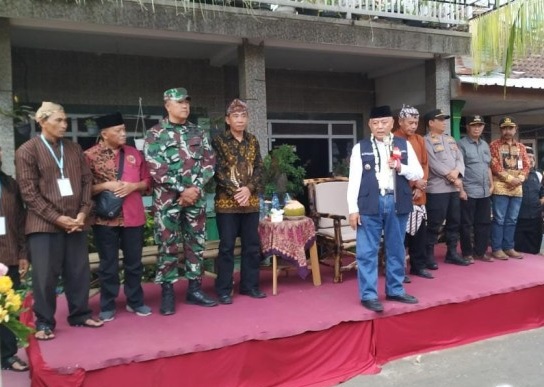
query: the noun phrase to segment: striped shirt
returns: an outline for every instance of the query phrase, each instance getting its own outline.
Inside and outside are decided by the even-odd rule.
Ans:
[[[21,198],[15,180],[5,175],[4,183],[0,182],[1,191],[0,204],[0,216],[5,218],[6,235],[0,235],[0,262],[8,266],[18,265],[18,259],[27,259],[27,253],[25,243],[24,229],[25,221],[25,212]]]
[[[17,179],[22,197],[27,207],[26,225],[25,230],[26,234],[42,232],[62,232],[61,228],[57,227],[54,223],[60,216],[64,215],[75,218],[80,211],[88,217],[91,207],[92,176],[79,145],[69,140],[63,139],[54,144],[49,143],[58,158],[60,158],[60,141],[64,145],[64,177],[69,179],[73,194],[69,196],[61,196],[57,180],[62,176],[55,160],[39,136],[31,139],[24,143],[16,152],[15,158]]]

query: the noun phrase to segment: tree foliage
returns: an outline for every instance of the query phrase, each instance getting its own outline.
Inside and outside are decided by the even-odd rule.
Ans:
[[[470,25],[470,31],[472,35],[472,42],[471,46],[473,62],[473,74],[478,75],[484,74],[499,68],[503,70],[505,75],[505,84],[512,71],[513,60],[525,58],[532,54],[539,54],[544,47],[544,0],[514,0],[496,9],[471,20]]]

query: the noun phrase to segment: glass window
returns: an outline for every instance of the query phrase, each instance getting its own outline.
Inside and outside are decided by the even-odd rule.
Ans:
[[[354,133],[354,128],[353,124],[347,123],[343,123],[341,124],[332,124],[332,134],[335,135],[353,135]]]
[[[290,123],[276,122],[272,124],[272,135],[328,135],[328,123]]]

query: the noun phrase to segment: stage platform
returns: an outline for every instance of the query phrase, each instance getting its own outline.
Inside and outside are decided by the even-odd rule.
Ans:
[[[32,367],[32,386],[121,386],[141,387],[174,386],[242,386],[253,387],[276,386],[332,386],[359,374],[379,372],[381,365],[393,359],[409,355],[463,344],[498,335],[542,326],[544,321],[544,257],[528,255],[522,260],[497,261],[492,263],[478,262],[465,268],[441,263],[435,279],[429,280],[412,276],[412,283],[406,285],[407,292],[419,298],[419,305],[407,305],[383,300],[383,278],[380,278],[380,298],[384,301],[385,313],[376,314],[365,309],[360,305],[355,272],[345,272],[343,284],[332,283],[332,270],[322,267],[323,286],[314,287],[310,277],[302,281],[294,272],[280,277],[277,296],[271,296],[271,272],[262,273],[262,288],[270,295],[265,299],[257,300],[244,296],[235,295],[233,304],[209,308],[187,305],[182,302],[187,284],[184,280],[176,283],[177,313],[167,317],[159,315],[160,288],[152,284],[145,284],[146,303],[152,307],[154,314],[148,317],[138,317],[125,311],[124,297],[119,301],[116,319],[99,329],[74,328],[67,326],[65,298],[60,297],[58,304],[56,338],[47,342],[32,340],[28,352]],[[90,305],[98,313],[98,297],[93,297]],[[212,279],[205,279],[204,287],[212,292]]]

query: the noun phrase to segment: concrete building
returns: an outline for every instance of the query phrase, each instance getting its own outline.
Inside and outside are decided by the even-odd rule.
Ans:
[[[500,137],[499,121],[503,116],[508,115],[514,117],[519,126],[518,131],[520,140],[525,144],[534,148],[538,162],[539,168],[544,168],[544,103],[542,98],[544,86],[544,56],[535,54],[514,62],[511,75],[506,81],[506,88],[503,69],[499,68],[489,73],[473,77],[472,60],[469,56],[456,57],[455,62],[455,78],[452,82],[451,93],[453,100],[462,105],[462,115],[466,116],[478,114],[483,116],[487,123],[484,134],[489,141]],[[462,123],[461,133],[465,122]]]
[[[192,120],[212,129],[221,128],[226,102],[238,96],[247,100],[251,110],[251,131],[257,135],[265,153],[276,143],[294,144],[311,178],[328,174],[335,163],[347,156],[354,142],[364,134],[370,106],[388,104],[397,111],[405,103],[415,105],[422,111],[437,107],[449,111],[455,56],[469,54],[470,35],[462,30],[466,25],[469,7],[457,1],[376,1],[319,3],[278,0],[273,4],[303,6],[297,14],[239,7],[234,2],[219,6],[190,1],[158,0],[75,1],[0,0],[0,108],[9,111],[14,108],[13,96],[17,97],[18,103],[36,108],[45,99],[63,104],[70,118],[70,136],[85,148],[93,144],[97,134],[87,120],[91,116],[118,110],[127,115],[129,130],[134,133],[140,98],[147,128],[163,115],[162,90],[178,86],[187,87],[192,97]],[[0,143],[4,151],[6,172],[13,173],[12,164],[14,148],[37,132],[34,125],[15,128],[11,118],[0,115]],[[342,18],[303,15],[303,11],[322,9]]]

